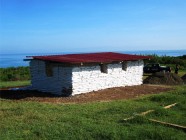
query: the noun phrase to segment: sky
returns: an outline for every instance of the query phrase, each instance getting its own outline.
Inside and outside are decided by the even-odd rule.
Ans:
[[[67,52],[82,52],[115,51],[152,50],[179,50],[186,49],[186,0],[0,0],[0,53],[44,53]]]

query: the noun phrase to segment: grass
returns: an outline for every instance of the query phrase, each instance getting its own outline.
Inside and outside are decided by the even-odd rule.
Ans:
[[[180,70],[178,74],[180,77],[181,77],[186,74],[186,70]]]
[[[11,87],[24,86],[30,85],[30,81],[7,81],[9,82],[0,81],[0,88],[6,88]]]
[[[152,118],[168,122],[182,125],[186,125],[186,86],[178,86],[175,90],[156,95],[150,95],[133,100],[127,100],[81,104],[55,104],[20,101],[14,101],[3,99],[1,99],[0,114],[0,136],[2,140],[7,139],[55,139],[100,139],[137,139],[141,140],[145,139],[172,140],[170,139],[184,140],[186,136],[186,133],[182,130],[161,125],[150,122],[145,118],[141,117],[137,117],[130,121],[124,122],[123,119],[140,112],[150,109],[155,109],[156,111],[146,116],[148,118]],[[163,106],[176,102],[179,104],[169,110],[162,109]]]

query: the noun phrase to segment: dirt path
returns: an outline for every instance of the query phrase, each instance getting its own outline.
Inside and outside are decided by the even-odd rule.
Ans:
[[[98,101],[96,102],[105,101],[117,100],[126,99],[137,98],[137,97],[149,94],[157,94],[161,92],[168,91],[174,88],[167,86],[147,85],[139,85],[141,86],[123,87],[122,87],[107,89],[94,92],[91,92],[87,94],[82,94],[70,97],[57,97],[48,93],[44,93],[35,91],[28,91],[22,90],[18,91],[6,90],[0,90],[0,98],[4,99],[8,99],[16,101],[36,101],[40,102],[57,103],[84,103],[93,102]]]

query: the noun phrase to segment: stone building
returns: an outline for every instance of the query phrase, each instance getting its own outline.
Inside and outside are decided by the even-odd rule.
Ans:
[[[99,53],[75,54],[60,55],[40,56],[32,56],[31,58],[27,58],[30,62],[31,79],[32,89],[44,92],[50,92],[54,94],[63,95],[65,96],[91,92],[91,91],[95,91],[108,88],[124,86],[129,86],[138,85],[142,84],[143,68],[144,62],[143,64],[143,59],[148,59],[148,57],[144,56],[124,54],[109,52]]]

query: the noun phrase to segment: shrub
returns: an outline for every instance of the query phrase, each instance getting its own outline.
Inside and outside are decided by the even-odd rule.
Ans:
[[[30,72],[29,67],[11,67],[7,68],[0,68],[0,81],[17,81],[17,80],[21,81],[26,80],[30,80]]]
[[[169,66],[171,66],[174,70],[174,68],[177,63],[180,67],[180,69],[182,69],[186,68],[186,55],[176,57],[170,56],[160,56],[153,54],[155,55],[147,55],[151,57],[151,59],[149,60],[145,60],[145,64],[148,63],[158,63],[163,64]]]

